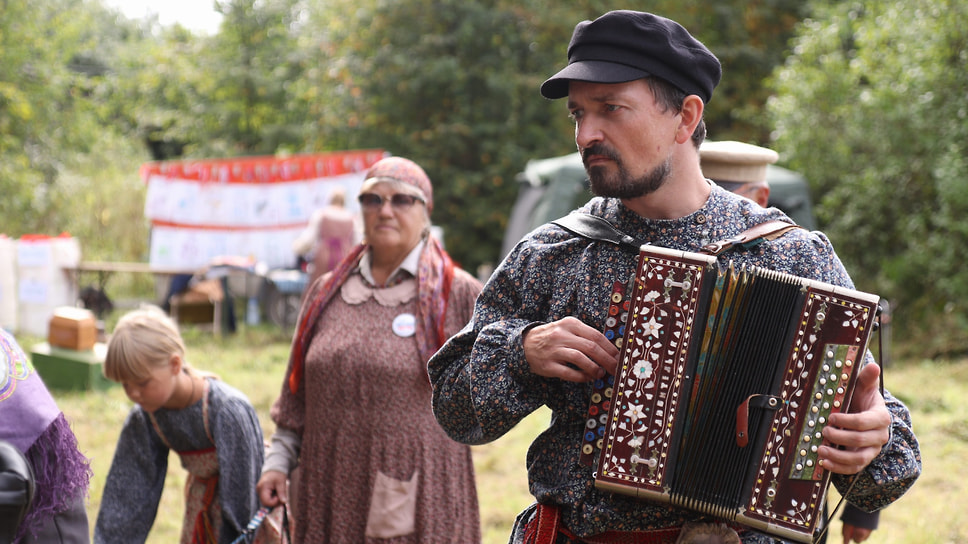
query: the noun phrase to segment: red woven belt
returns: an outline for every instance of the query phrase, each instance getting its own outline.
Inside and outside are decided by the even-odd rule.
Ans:
[[[563,535],[572,540],[588,544],[674,544],[679,536],[680,528],[673,528],[644,531],[625,532],[621,531],[610,531],[582,538],[577,536],[560,523],[560,511],[558,507],[538,504],[535,515],[528,523],[525,530],[525,544],[554,544],[559,534]]]

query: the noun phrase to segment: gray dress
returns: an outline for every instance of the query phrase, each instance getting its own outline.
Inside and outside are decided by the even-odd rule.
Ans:
[[[221,381],[209,378],[208,418],[209,430],[205,428],[202,400],[182,410],[160,409],[153,414],[166,440],[158,436],[146,411],[136,405],[129,414],[122,430],[105,486],[95,527],[94,542],[101,544],[131,544],[145,541],[155,519],[167,472],[169,450],[166,441],[178,452],[194,452],[215,449],[218,463],[218,489],[217,498],[221,511],[221,523],[217,530],[220,544],[228,544],[238,537],[259,507],[255,490],[263,462],[265,449],[262,432],[255,409],[242,393]]]

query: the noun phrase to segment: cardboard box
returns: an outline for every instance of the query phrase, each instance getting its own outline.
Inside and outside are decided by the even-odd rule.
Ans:
[[[90,310],[73,307],[57,307],[49,322],[48,333],[48,343],[54,347],[82,351],[91,350],[95,345],[97,338],[96,318]]]
[[[103,376],[103,363],[106,353],[106,345],[102,343],[96,343],[92,350],[80,351],[54,347],[45,342],[35,345],[31,350],[32,362],[35,369],[48,387],[53,390],[104,390],[115,384]]]

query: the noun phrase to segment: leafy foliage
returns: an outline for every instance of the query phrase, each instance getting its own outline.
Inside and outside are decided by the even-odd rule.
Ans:
[[[792,168],[806,172],[819,199],[818,218],[861,288],[882,294],[895,304],[899,332],[912,339],[931,331],[927,354],[968,350],[968,304],[968,280],[962,270],[968,231],[962,218],[968,210],[965,181],[968,172],[968,110],[964,103],[964,89],[968,87],[968,36],[962,28],[968,9],[962,2],[947,0],[899,0],[873,3],[850,2],[823,7],[801,27],[794,53],[774,76],[778,96],[769,105],[776,124],[777,146]]]
[[[98,101],[100,86],[109,69],[103,56],[136,31],[132,25],[119,22],[113,12],[76,0],[54,0],[36,3],[23,0],[6,0],[0,19],[0,188],[5,196],[0,201],[0,231],[14,238],[27,233],[57,234],[64,231],[91,241],[91,245],[103,244],[106,254],[118,258],[144,250],[147,235],[143,229],[137,237],[115,237],[117,233],[137,234],[133,226],[143,223],[140,211],[144,198],[137,180],[121,174],[136,168],[143,158],[142,151],[122,136],[123,132],[103,117],[111,111]],[[134,209],[120,204],[119,193],[133,196]]]
[[[447,248],[467,268],[494,259],[517,186],[512,181],[525,162],[562,133],[548,128],[556,125],[567,131],[563,110],[554,111],[554,104],[541,100],[536,91],[547,65],[544,56],[535,52],[535,14],[525,8],[504,7],[494,2],[466,2],[459,0],[424,0],[405,2],[333,2],[318,15],[319,26],[327,28],[321,49],[330,60],[315,86],[332,93],[320,110],[319,126],[325,143],[337,142],[344,147],[378,147],[414,160],[425,168],[435,184],[435,222],[445,227]],[[349,3],[356,6],[353,18],[337,17],[337,13],[347,13]]]
[[[205,123],[203,133],[210,142],[195,140],[196,152],[210,156],[268,154],[302,147],[305,115],[290,103],[289,83],[299,80],[307,66],[304,51],[298,46],[299,12],[297,0],[234,0],[217,4],[224,17],[220,33],[206,44],[206,54],[200,56],[203,78],[200,82],[204,99],[199,112]],[[211,145],[214,140],[219,146]]]

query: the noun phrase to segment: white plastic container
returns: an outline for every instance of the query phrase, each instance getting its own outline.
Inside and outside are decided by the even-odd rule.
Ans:
[[[17,278],[17,261],[16,242],[5,235],[0,235],[0,327],[11,332],[17,331],[18,325],[18,301]]]
[[[72,270],[79,264],[81,254],[79,244],[75,238],[67,236],[50,237],[40,236],[25,236],[17,240],[18,333],[46,337],[50,320],[56,308],[63,306],[76,306],[77,295]]]

